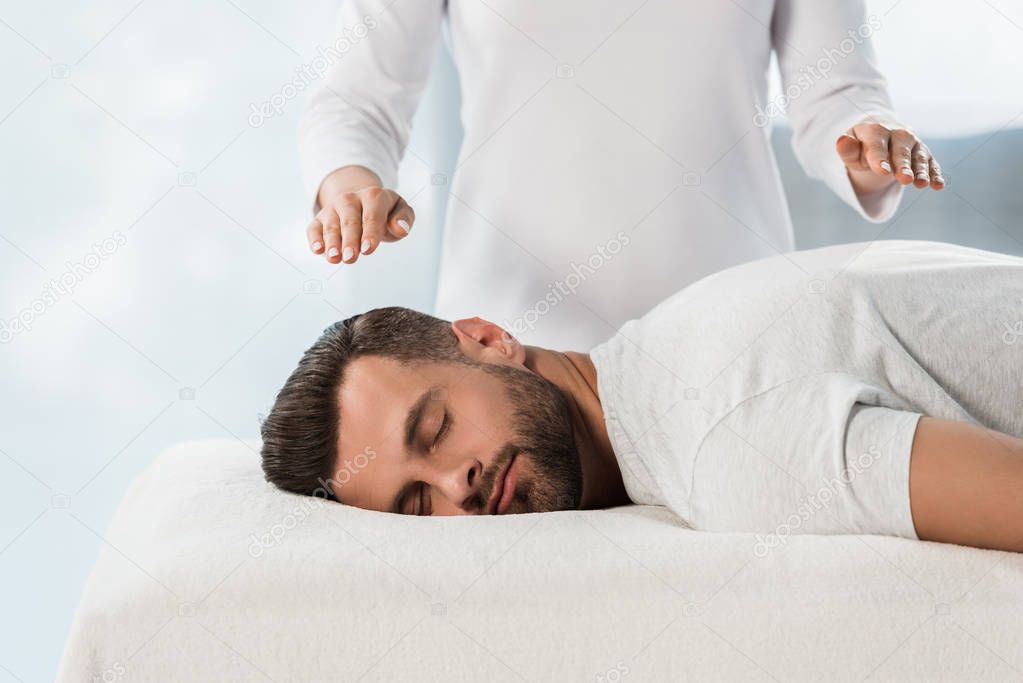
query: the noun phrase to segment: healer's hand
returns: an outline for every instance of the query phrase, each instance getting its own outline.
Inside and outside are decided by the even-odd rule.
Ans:
[[[867,120],[851,128],[836,141],[836,150],[846,167],[851,181],[858,194],[867,194],[879,191],[896,181],[903,185],[913,184],[918,189],[930,187],[937,191],[943,189],[946,183],[940,166],[924,143],[911,131],[893,124],[889,125]]]
[[[397,192],[382,187],[376,175],[361,166],[350,166],[336,170],[323,181],[318,196],[321,208],[306,230],[309,247],[316,254],[324,254],[329,263],[354,263],[360,255],[372,254],[381,242],[395,242],[407,236],[415,220],[415,212]]]

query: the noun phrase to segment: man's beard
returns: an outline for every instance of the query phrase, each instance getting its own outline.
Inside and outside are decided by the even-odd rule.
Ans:
[[[508,508],[509,513],[533,512],[578,509],[581,504],[583,481],[580,457],[575,440],[568,400],[560,388],[545,378],[527,369],[481,362],[482,369],[500,379],[506,391],[511,408],[514,434],[511,444],[516,447],[492,467],[494,477],[503,471],[508,462],[515,457],[530,465],[530,473],[517,481],[515,494]],[[491,486],[484,486],[485,495],[490,495],[495,482],[488,482]]]

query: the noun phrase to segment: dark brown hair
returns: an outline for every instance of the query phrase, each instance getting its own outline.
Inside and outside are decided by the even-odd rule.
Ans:
[[[472,363],[459,349],[458,340],[447,321],[403,307],[387,307],[374,309],[338,322],[325,329],[317,341],[306,351],[278,394],[271,411],[261,424],[262,446],[262,466],[266,480],[283,490],[303,494],[334,498],[326,484],[332,476],[337,454],[339,423],[337,394],[343,380],[345,369],[352,360],[365,355],[377,355],[392,358],[404,364],[430,361]]]

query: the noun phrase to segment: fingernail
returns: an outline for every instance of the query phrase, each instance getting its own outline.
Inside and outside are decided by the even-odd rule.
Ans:
[[[409,223],[403,219],[398,219],[396,222],[401,229],[407,234],[409,233],[410,229]]]
[[[343,261],[349,261],[354,255],[354,249],[349,246],[344,248],[343,255]]]
[[[916,176],[917,180],[922,180],[926,181],[930,179],[926,173],[921,173]]]
[[[312,247],[314,252],[319,252],[323,247],[323,243],[318,241],[314,243]]]
[[[336,247],[331,247],[329,251],[328,252],[328,256],[332,258],[338,256],[339,252],[338,248]]]
[[[940,184],[944,184],[945,180],[943,176],[936,176],[935,181],[936,182]]]
[[[911,167],[908,166],[901,168],[900,173],[903,175],[911,176],[913,175]]]
[[[368,239],[364,239],[361,245],[361,251],[364,255],[369,250],[370,246],[370,242]]]
[[[890,173],[892,172],[892,168],[888,161],[884,161],[880,163],[880,167],[887,172]]]

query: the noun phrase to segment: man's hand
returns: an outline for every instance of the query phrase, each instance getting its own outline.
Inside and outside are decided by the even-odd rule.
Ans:
[[[329,263],[354,263],[360,254],[372,254],[380,242],[394,242],[407,236],[415,220],[415,213],[402,197],[392,190],[383,188],[377,175],[362,166],[348,166],[335,171],[325,179],[320,188],[318,197],[321,209],[307,228],[307,239],[311,250],[317,254],[325,254]]]
[[[922,189],[929,186],[937,191],[943,189],[946,183],[940,166],[927,147],[913,132],[893,124],[887,125],[867,120],[855,126],[837,139],[836,150],[846,167],[851,181],[858,195],[865,195],[883,190],[895,181],[903,185],[914,184],[916,188]]]

